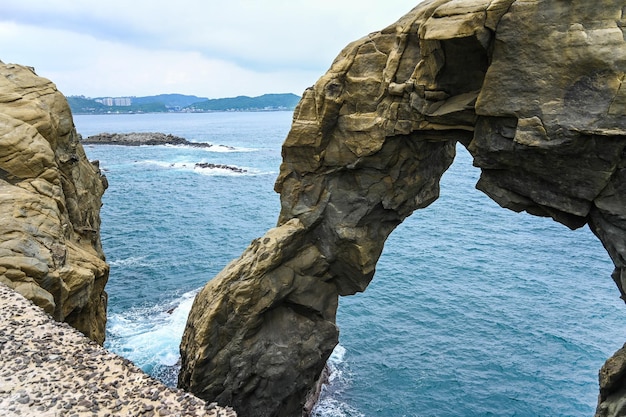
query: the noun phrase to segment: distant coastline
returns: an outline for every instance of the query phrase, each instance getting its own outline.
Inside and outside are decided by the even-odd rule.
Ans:
[[[69,96],[67,99],[73,114],[122,114],[180,112],[189,113],[257,111],[292,111],[301,98],[295,94],[287,93],[285,94],[266,94],[256,97],[240,96],[228,98],[211,99],[192,95],[172,94],[163,94],[154,96],[136,97],[127,96],[123,97],[101,97],[91,98],[83,96]]]

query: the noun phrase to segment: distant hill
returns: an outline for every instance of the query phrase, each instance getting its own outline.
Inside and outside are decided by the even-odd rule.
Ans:
[[[208,100],[208,98],[202,97],[198,97],[193,95],[171,94],[161,94],[156,96],[134,97],[132,99],[132,103],[135,104],[162,103],[169,108],[183,108],[192,104]]]
[[[192,95],[172,94],[159,94],[161,95],[138,97],[106,97],[90,98],[83,96],[71,96],[67,97],[71,109],[74,114],[139,113],[160,112],[199,112],[222,111],[256,111],[293,110],[301,97],[294,94],[267,94],[257,97],[240,96],[231,98],[210,99]]]
[[[67,100],[73,114],[98,113],[107,113],[107,106],[98,102],[94,101],[93,99],[82,96],[68,96]]]
[[[230,98],[212,99],[192,104],[187,107],[190,111],[252,111],[275,110],[293,110],[301,98],[294,94],[288,94],[267,94],[256,97],[241,96]]]
[[[89,98],[82,96],[68,96],[67,99],[73,114],[96,114],[119,113],[138,113],[165,112],[169,111],[168,107],[162,102],[156,102],[134,103],[134,97],[128,98],[124,98],[131,105],[117,104],[107,104],[112,103],[117,99],[119,103],[120,98]]]

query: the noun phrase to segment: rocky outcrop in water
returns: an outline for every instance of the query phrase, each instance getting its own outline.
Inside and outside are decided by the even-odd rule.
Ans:
[[[0,283],[4,283],[34,302],[59,321],[65,321],[98,343],[103,343],[105,334],[107,295],[104,289],[109,272],[100,243],[100,217],[101,197],[107,185],[96,163],[89,163],[74,128],[70,110],[64,97],[49,80],[38,77],[30,67],[0,63]]]
[[[396,23],[347,46],[316,85],[306,91],[295,112],[292,128],[283,146],[283,161],[275,190],[281,194],[281,211],[277,227],[253,242],[248,249],[207,284],[195,300],[181,345],[182,365],[179,384],[203,398],[217,399],[247,416],[300,416],[307,397],[339,337],[334,320],[338,296],[364,291],[372,278],[387,235],[408,215],[438,199],[440,178],[454,158],[457,142],[467,147],[482,172],[478,187],[505,208],[550,217],[572,229],[588,224],[604,245],[615,265],[613,278],[624,297],[626,288],[626,59],[626,9],[622,0],[556,2],[544,0],[430,0],[422,3]],[[610,392],[603,390],[599,410],[614,410],[625,398],[626,383],[613,377]]]
[[[227,170],[236,173],[246,173],[247,171],[246,169],[240,168],[235,166],[223,164],[217,164],[202,162],[201,162],[193,164],[195,168],[204,169],[216,169]]]
[[[102,133],[85,138],[81,140],[81,144],[109,145],[132,146],[144,146],[167,145],[186,146],[198,148],[209,148],[213,146],[211,143],[191,142],[184,138],[170,134],[155,132],[144,132],[138,133],[134,132],[132,133]]]

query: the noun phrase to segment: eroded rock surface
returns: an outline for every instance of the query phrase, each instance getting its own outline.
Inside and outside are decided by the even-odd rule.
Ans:
[[[388,234],[414,210],[431,204],[439,195],[439,178],[452,162],[457,141],[468,148],[482,172],[478,187],[505,208],[549,217],[573,229],[588,224],[603,243],[615,265],[613,277],[622,295],[626,295],[626,88],[624,84],[626,69],[626,7],[623,0],[598,1],[496,0],[426,0],[394,24],[347,46],[320,80],[304,94],[294,114],[293,126],[283,146],[283,161],[276,187],[282,206],[277,227],[259,239],[209,283],[196,298],[181,345],[182,365],[179,384],[200,396],[229,404],[245,416],[298,416],[338,338],[334,319],[338,296],[364,291],[373,276],[378,259]],[[612,384],[610,392],[624,391],[625,384]]]
[[[65,321],[95,341],[103,343],[105,334],[107,294],[104,290],[109,271],[100,243],[100,217],[101,197],[106,187],[106,182],[97,165],[88,161],[74,128],[70,109],[64,97],[49,80],[37,76],[31,68],[0,62],[0,282],[6,284],[37,304],[59,321]]]

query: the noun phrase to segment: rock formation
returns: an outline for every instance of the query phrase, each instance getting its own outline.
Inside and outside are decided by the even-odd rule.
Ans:
[[[64,97],[49,80],[38,77],[31,68],[0,63],[0,282],[14,289],[41,307],[59,321],[65,321],[98,343],[104,342],[105,332],[107,295],[104,290],[109,269],[104,260],[99,235],[101,198],[107,184],[97,165],[88,161],[73,125],[70,109]]]
[[[85,138],[81,140],[82,144],[112,145],[133,146],[162,145],[167,145],[186,146],[198,148],[211,148],[213,144],[201,142],[191,142],[184,138],[170,134],[155,132],[142,132],[138,133],[134,132],[132,133],[102,133]]]
[[[505,208],[552,218],[572,229],[588,224],[606,248],[616,267],[613,277],[622,295],[626,296],[626,92],[626,7],[623,0],[584,1],[512,0],[426,0],[391,26],[348,45],[321,79],[304,93],[283,148],[283,161],[275,188],[282,196],[278,226],[259,239],[204,287],[195,300],[181,345],[182,365],[179,384],[200,396],[231,405],[244,416],[300,416],[307,397],[338,339],[335,317],[338,296],[365,290],[372,278],[387,235],[407,216],[438,198],[439,178],[453,161],[457,141],[467,147],[482,173],[477,187]],[[614,410],[625,397],[626,382],[614,377],[602,394],[598,410]]]
[[[598,407],[596,411],[596,417],[622,416],[626,414],[626,405],[623,398],[626,397],[624,378],[626,375],[626,343],[622,348],[617,351],[612,357],[608,359],[602,367],[599,373],[600,394]]]

